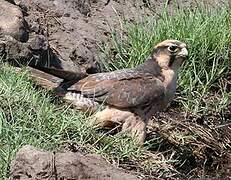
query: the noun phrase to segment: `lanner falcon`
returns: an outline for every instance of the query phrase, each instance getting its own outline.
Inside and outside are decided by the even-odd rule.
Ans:
[[[177,72],[179,68],[188,55],[188,52],[186,48],[186,44],[176,40],[165,40],[155,46],[150,58],[147,61],[135,68],[118,70],[111,72],[99,73],[90,75],[67,88],[67,92],[63,98],[72,102],[78,109],[85,110],[96,110],[103,105],[103,110],[96,111],[94,117],[95,123],[105,126],[111,123],[122,123],[122,131],[130,132],[133,136],[137,137],[139,142],[143,144],[146,134],[146,125],[148,120],[158,111],[164,110],[172,100],[176,91],[177,79]]]
[[[155,46],[149,59],[145,62],[135,68],[118,70],[111,72],[99,73],[90,75],[78,81],[71,85],[64,84],[64,86],[60,86],[61,82],[59,78],[46,74],[46,75],[39,73],[44,77],[36,75],[36,72],[32,73],[36,80],[43,86],[50,88],[62,89],[59,93],[65,100],[70,101],[78,110],[95,112],[93,118],[95,123],[101,126],[107,126],[113,123],[117,123],[122,124],[122,131],[129,132],[142,144],[144,142],[146,134],[146,125],[149,119],[158,111],[164,110],[172,100],[176,91],[177,81],[177,71],[187,57],[188,53],[185,43],[175,40],[165,40]],[[56,76],[63,76],[64,80],[68,76],[68,72],[66,74],[60,70],[51,69],[50,73]],[[48,72],[49,68],[45,71]]]

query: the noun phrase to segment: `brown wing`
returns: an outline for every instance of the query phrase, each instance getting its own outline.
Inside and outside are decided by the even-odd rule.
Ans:
[[[122,108],[137,107],[135,106],[147,105],[153,102],[157,98],[161,98],[164,94],[164,87],[161,81],[154,77],[147,74],[140,74],[139,72],[135,72],[129,71],[128,76],[126,76],[127,71],[118,71],[119,73],[112,74],[110,73],[102,73],[90,76],[80,81],[69,88],[68,90],[75,91],[80,93],[89,98],[93,98],[95,101],[103,103]]]

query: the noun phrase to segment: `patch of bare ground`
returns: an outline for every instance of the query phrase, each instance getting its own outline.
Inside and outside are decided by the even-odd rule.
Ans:
[[[152,152],[159,151],[167,159],[173,159],[178,161],[173,164],[176,169],[183,177],[192,178],[200,178],[205,177],[221,179],[229,179],[231,172],[231,125],[229,121],[230,119],[230,108],[222,114],[203,116],[205,117],[196,117],[186,113],[180,108],[174,105],[166,111],[158,114],[149,125],[149,135],[152,140],[152,146],[148,149]],[[222,119],[228,123],[221,125],[220,121]]]

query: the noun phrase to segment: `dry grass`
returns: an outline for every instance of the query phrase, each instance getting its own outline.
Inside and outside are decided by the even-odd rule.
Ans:
[[[154,120],[150,125],[151,132],[157,132],[157,134],[163,142],[163,144],[159,142],[154,142],[154,144],[159,144],[158,147],[151,147],[152,150],[159,150],[164,153],[164,157],[173,156],[173,159],[177,160],[175,167],[178,171],[182,173],[187,174],[187,177],[200,177],[208,175],[216,177],[217,176],[228,176],[231,171],[231,124],[226,124],[221,126],[219,122],[215,122],[210,119],[206,119],[211,122],[201,124],[202,121],[195,118],[191,118],[183,113],[177,109],[173,109],[165,113],[161,113]],[[216,119],[218,117],[213,117]]]

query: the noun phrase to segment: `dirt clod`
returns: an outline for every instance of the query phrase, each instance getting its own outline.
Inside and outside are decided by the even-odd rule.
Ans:
[[[21,148],[16,155],[15,159],[12,162],[10,176],[11,180],[17,179],[18,180],[28,179],[26,180],[33,179],[42,180],[73,179],[106,180],[121,180],[119,179],[128,180],[134,180],[138,179],[135,175],[131,175],[124,172],[114,167],[108,163],[100,157],[95,155],[83,155],[79,153],[65,152],[67,153],[57,153],[57,154],[41,150],[36,149],[33,147],[28,145]]]
[[[0,36],[5,35],[9,35],[21,42],[26,42],[28,39],[29,38],[28,25],[25,20],[23,14],[18,6],[16,6],[4,0],[0,0],[0,10],[1,8],[0,15]]]

